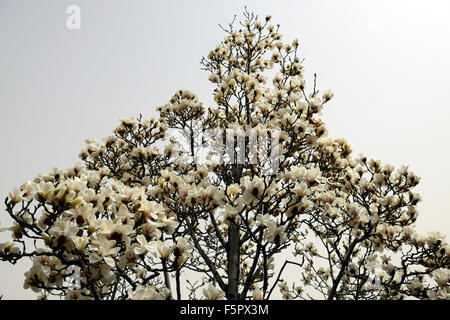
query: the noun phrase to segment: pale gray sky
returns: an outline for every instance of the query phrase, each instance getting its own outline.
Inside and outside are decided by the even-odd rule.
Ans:
[[[66,168],[74,163],[86,137],[101,138],[110,134],[121,116],[156,115],[155,106],[166,103],[177,89],[187,89],[196,93],[206,105],[212,104],[211,89],[205,72],[200,70],[199,59],[223,39],[223,33],[216,25],[229,23],[235,14],[240,14],[244,5],[261,16],[272,14],[274,23],[279,23],[285,40],[299,39],[308,79],[317,72],[319,89],[332,89],[336,96],[324,111],[324,117],[331,135],[345,137],[353,147],[355,154],[361,153],[397,166],[405,164],[423,179],[417,189],[423,197],[417,227],[419,231],[439,231],[449,236],[450,160],[449,138],[450,94],[450,0],[406,1],[330,1],[305,0],[295,1],[180,1],[44,0],[38,1],[0,0],[0,145],[2,152],[0,171],[0,195],[6,196],[13,187],[55,167]],[[0,262],[0,293],[7,299],[34,298],[36,294],[22,289],[23,274],[29,265],[10,266]],[[66,28],[66,8],[73,3],[81,8],[81,29],[70,31]],[[7,223],[1,212],[0,219],[4,227]]]

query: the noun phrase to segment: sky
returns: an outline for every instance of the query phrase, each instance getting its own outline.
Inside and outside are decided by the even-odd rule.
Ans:
[[[449,141],[450,91],[450,0],[410,1],[323,0],[273,1],[225,1],[51,0],[32,1],[16,0],[0,0],[0,196],[6,197],[11,189],[54,167],[67,168],[75,163],[87,137],[100,139],[110,134],[122,116],[156,116],[156,107],[166,103],[177,89],[186,89],[196,93],[206,106],[213,105],[212,88],[199,62],[225,36],[217,24],[226,25],[246,7],[262,17],[270,14],[274,23],[279,25],[285,41],[299,40],[301,57],[305,58],[306,80],[310,85],[316,72],[320,90],[331,89],[336,95],[322,113],[330,135],[346,138],[356,155],[360,153],[396,166],[406,165],[422,179],[417,190],[424,200],[419,204],[418,232],[439,231],[449,237],[450,157]],[[33,299],[37,294],[23,289],[23,274],[31,265],[27,261],[16,266],[0,263],[0,294],[6,299]],[[69,16],[65,11],[71,4],[80,7],[81,24],[79,30],[68,30],[66,23]],[[0,219],[3,227],[9,225],[1,200]],[[1,233],[0,241],[5,241],[7,235]]]

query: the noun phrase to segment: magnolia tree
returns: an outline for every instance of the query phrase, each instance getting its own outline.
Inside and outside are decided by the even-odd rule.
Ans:
[[[298,40],[286,44],[269,16],[260,21],[256,15],[245,11],[243,21],[230,23],[224,30],[226,38],[200,62],[214,85],[215,107],[205,108],[194,93],[178,90],[166,105],[158,107],[160,119],[122,118],[118,127],[101,144],[89,138],[80,154],[82,162],[66,170],[55,169],[13,190],[5,200],[6,211],[13,225],[1,230],[11,232],[11,240],[0,245],[0,259],[14,264],[24,258],[32,259],[32,266],[25,274],[24,287],[40,293],[42,299],[55,296],[71,299],[267,299],[281,297],[285,299],[399,299],[410,297],[421,299],[449,299],[449,247],[438,232],[420,236],[414,229],[420,196],[412,191],[420,179],[405,167],[396,170],[390,165],[363,157],[353,158],[350,147],[343,138],[330,138],[320,116],[324,106],[334,95],[329,91],[320,92],[315,84],[307,90],[303,76],[304,70],[298,54]]]

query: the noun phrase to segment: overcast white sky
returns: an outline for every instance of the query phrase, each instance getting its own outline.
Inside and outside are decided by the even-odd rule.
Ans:
[[[450,0],[410,1],[342,1],[204,1],[70,0],[0,0],[0,194],[3,198],[15,186],[55,167],[66,168],[75,163],[86,137],[101,138],[110,134],[121,116],[156,115],[155,107],[166,102],[177,89],[187,89],[197,93],[206,106],[212,103],[211,86],[204,71],[200,70],[199,59],[223,39],[223,34],[217,25],[227,23],[246,6],[261,16],[272,14],[274,23],[279,23],[285,40],[298,38],[308,78],[317,72],[319,89],[332,89],[336,96],[324,111],[324,117],[331,135],[345,137],[353,147],[355,155],[362,153],[396,166],[405,164],[423,179],[417,189],[423,197],[417,227],[419,231],[439,231],[449,236],[450,160],[449,140],[450,92]],[[22,289],[23,275],[29,264],[13,267],[0,262],[0,295],[7,299],[35,298],[35,294]],[[81,8],[81,29],[70,31],[66,28],[66,8],[73,3]],[[0,217],[3,226],[8,225],[2,203]]]

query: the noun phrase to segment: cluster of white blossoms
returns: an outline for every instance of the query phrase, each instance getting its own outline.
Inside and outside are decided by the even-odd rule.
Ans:
[[[430,299],[437,299],[448,300],[450,296],[450,289],[449,285],[450,281],[450,270],[442,268],[433,271],[431,275],[433,280],[438,284],[439,290],[436,291],[432,290],[427,291],[427,295],[428,295]],[[413,290],[422,289],[423,286],[418,279],[415,281]]]
[[[156,298],[167,297],[167,290],[159,289],[145,281],[145,272],[140,271],[140,277],[136,277],[136,271],[151,261],[156,265],[162,261],[173,262],[174,269],[180,267],[191,257],[192,245],[183,237],[162,241],[161,236],[163,232],[170,235],[179,224],[176,217],[168,214],[160,204],[148,200],[143,187],[126,187],[118,181],[111,181],[105,176],[96,179],[91,176],[98,172],[88,173],[78,165],[64,172],[57,170],[50,174],[40,176],[33,182],[27,182],[10,193],[7,205],[8,211],[12,213],[15,219],[13,226],[2,231],[11,230],[13,238],[22,244],[22,248],[14,246],[14,242],[9,241],[0,245],[1,252],[8,258],[13,260],[21,255],[34,255],[33,266],[25,275],[24,288],[30,288],[37,292],[43,290],[64,290],[66,296],[79,299],[101,297],[107,294],[114,282],[132,277],[134,287],[141,281],[145,283],[130,294],[128,298]],[[73,293],[64,283],[71,277],[67,270],[70,265],[79,267],[81,271],[81,289]],[[26,249],[26,242],[19,241],[24,238],[39,239],[43,240],[41,246],[33,254]],[[147,272],[153,272],[150,267]]]
[[[91,178],[96,180],[105,175],[115,177],[120,177],[120,181],[127,185],[149,186],[152,182],[151,177],[157,174],[160,169],[165,165],[165,158],[153,144],[164,137],[167,127],[166,123],[152,119],[130,118],[121,118],[121,122],[119,126],[114,129],[114,134],[103,139],[104,144],[100,145],[95,139],[86,138],[86,147],[80,152],[79,156],[85,162],[87,170],[88,169],[98,173]]]
[[[184,127],[179,125],[185,122],[197,119],[206,112],[202,104],[199,100],[197,96],[191,92],[186,90],[179,90],[172,96],[168,104],[163,106],[159,106],[156,110],[160,112],[161,116],[165,118],[168,125],[173,128],[177,128],[184,129]]]
[[[118,127],[101,143],[89,138],[79,157],[85,162],[65,171],[57,169],[11,191],[6,201],[6,210],[12,220],[11,240],[0,244],[0,259],[14,263],[24,257],[32,257],[33,265],[25,275],[25,287],[47,296],[53,294],[71,299],[181,299],[185,288],[191,300],[202,294],[205,299],[269,299],[277,287],[284,299],[308,299],[313,291],[325,299],[401,299],[408,297],[423,299],[449,299],[450,249],[443,236],[435,233],[420,236],[414,229],[420,197],[414,190],[420,179],[405,167],[397,168],[365,157],[353,158],[351,148],[345,139],[329,137],[321,115],[324,107],[335,96],[329,89],[319,93],[316,84],[307,88],[301,59],[298,54],[299,41],[285,42],[268,17],[262,22],[253,14],[244,11],[244,18],[237,31],[231,23],[224,40],[200,62],[214,86],[215,107],[205,108],[196,95],[188,90],[178,90],[166,105],[158,107],[160,119],[122,118]],[[72,278],[70,266],[80,268],[80,286],[74,289],[66,283]],[[286,260],[280,269],[275,267],[278,256],[293,249],[292,260]],[[297,268],[294,279],[288,279],[282,274],[288,263]],[[198,160],[205,146],[210,148],[201,164]],[[180,130],[180,138],[169,136],[169,130]],[[249,133],[256,133],[259,144],[255,147]],[[191,274],[201,275],[199,282],[191,281]],[[204,135],[206,131],[218,133],[214,136]],[[228,141],[229,131],[234,133]]]

